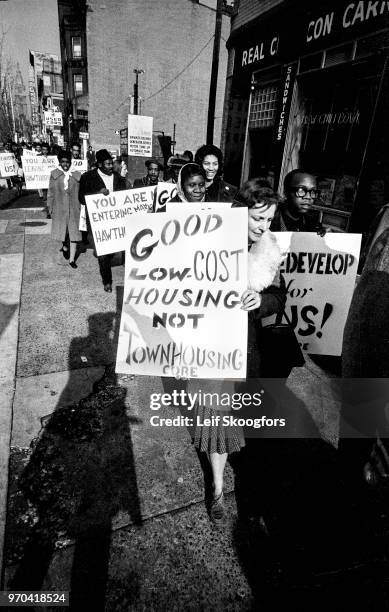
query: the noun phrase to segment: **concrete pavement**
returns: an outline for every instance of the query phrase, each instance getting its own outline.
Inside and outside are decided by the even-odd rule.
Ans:
[[[162,380],[148,377],[113,377],[108,367],[114,360],[122,294],[123,266],[113,267],[115,293],[103,293],[97,262],[90,249],[79,257],[77,270],[72,270],[50,238],[50,224],[36,194],[24,194],[20,200],[3,205],[0,193],[0,254],[2,266],[0,292],[4,306],[0,311],[3,333],[0,339],[0,354],[8,355],[2,388],[6,391],[0,414],[2,433],[0,453],[0,540],[4,532],[8,460],[10,466],[5,578],[5,588],[35,573],[35,583],[47,589],[72,589],[80,600],[78,609],[85,609],[81,594],[96,591],[106,603],[106,609],[182,609],[251,609],[258,596],[249,565],[264,562],[258,549],[269,550],[262,523],[256,522],[246,531],[240,532],[237,521],[238,506],[245,501],[239,492],[239,472],[232,466],[227,469],[226,493],[230,516],[226,531],[215,535],[204,508],[204,477],[186,429],[151,428],[149,420],[149,392],[163,392]],[[332,460],[337,438],[338,402],[329,376],[309,358],[305,367],[294,371],[289,381],[290,398],[296,398],[302,415],[308,415],[328,445],[319,440],[301,451],[301,462],[286,479],[285,498],[293,499],[292,478],[304,471],[307,455],[313,467]],[[272,581],[277,579],[277,562],[266,566]],[[272,469],[262,458],[257,467],[259,472]],[[289,456],[282,471],[288,473]],[[32,559],[24,551],[32,546]]]

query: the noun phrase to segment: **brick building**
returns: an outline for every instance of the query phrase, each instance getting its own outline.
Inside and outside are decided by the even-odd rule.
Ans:
[[[389,163],[387,154],[389,86],[388,73],[389,21],[389,7],[387,2],[349,2],[345,0],[323,0],[316,2],[305,0],[242,0],[236,5],[227,46],[229,53],[222,139],[226,157],[225,170],[227,180],[239,184],[253,176],[264,175],[274,178],[275,187],[282,193],[283,179],[287,172],[299,166],[318,176],[321,197],[317,204],[325,224],[339,231],[365,231],[376,210],[389,200]]]
[[[58,0],[58,9],[60,36],[62,69],[64,85],[64,138],[67,143],[78,140],[79,132],[88,132],[88,88],[86,30],[86,5],[85,0]]]
[[[187,149],[194,151],[205,142],[214,33],[216,0],[115,0],[88,0],[86,19],[88,60],[89,102],[89,131],[92,145],[96,148],[119,149],[119,136],[114,132],[126,127],[135,77],[134,68],[145,70],[139,77],[139,114],[153,116],[154,120],[153,128],[156,135],[163,133],[172,137],[175,124],[175,152],[181,152]],[[227,59],[225,44],[230,32],[230,18],[226,13],[223,17],[215,117],[215,145],[220,143]]]

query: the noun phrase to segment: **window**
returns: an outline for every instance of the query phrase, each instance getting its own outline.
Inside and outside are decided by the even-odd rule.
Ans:
[[[84,94],[83,93],[83,78],[82,74],[75,74],[73,76],[74,92],[75,96]]]
[[[250,111],[250,117],[249,128],[260,128],[272,126],[274,123],[277,99],[278,96],[277,85],[272,85],[257,89],[253,92]]]
[[[72,43],[72,57],[75,58],[79,58],[82,56],[81,51],[81,37],[77,36],[78,37],[72,37],[71,41]]]

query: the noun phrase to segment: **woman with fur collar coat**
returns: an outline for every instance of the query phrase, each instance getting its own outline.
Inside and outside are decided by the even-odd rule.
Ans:
[[[242,296],[242,308],[248,312],[248,339],[247,378],[257,378],[264,375],[266,364],[261,363],[260,339],[261,319],[283,311],[286,298],[286,287],[279,270],[283,257],[275,237],[269,230],[270,225],[278,205],[278,198],[270,188],[264,187],[260,179],[254,179],[247,182],[242,188],[237,206],[246,206],[248,210],[248,237],[249,241],[248,288]],[[212,426],[208,428],[195,428],[194,443],[197,449],[207,453],[211,465],[213,481],[213,498],[210,508],[210,516],[215,525],[224,523],[225,515],[223,500],[223,480],[224,470],[228,455],[241,450],[245,443],[242,429],[234,426],[231,431],[224,426]],[[209,409],[200,407],[204,412],[203,416],[210,416]],[[273,376],[268,371],[266,376]]]

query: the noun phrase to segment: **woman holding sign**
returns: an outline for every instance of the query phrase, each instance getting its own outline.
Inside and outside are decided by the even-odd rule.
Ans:
[[[283,311],[286,298],[285,284],[279,272],[282,256],[275,237],[269,229],[278,205],[277,195],[269,188],[263,187],[263,182],[258,179],[254,179],[247,182],[241,190],[239,200],[234,205],[248,207],[248,239],[249,243],[248,288],[241,297],[242,309],[248,312],[248,339],[247,378],[256,378],[263,376],[264,365],[258,341],[258,333],[261,327],[261,319]],[[194,443],[197,449],[207,453],[212,470],[213,484],[213,498],[210,509],[211,520],[217,525],[224,523],[225,513],[223,499],[223,477],[228,454],[240,451],[245,444],[242,427],[223,427],[223,420],[215,418],[223,412],[200,406],[197,410],[202,422],[206,417],[216,424],[208,427],[196,427],[194,433]],[[266,376],[272,376],[268,371]]]
[[[47,201],[48,209],[52,219],[52,230],[51,235],[52,239],[62,241],[63,245],[61,250],[65,259],[69,259],[69,264],[74,269],[78,268],[75,261],[77,242],[81,241],[82,236],[79,230],[80,206],[78,197],[79,185],[81,174],[75,171],[70,172],[71,160],[71,153],[67,151],[60,151],[58,154],[59,168],[55,168],[51,173],[50,177]],[[68,239],[70,242],[70,255],[67,243]]]
[[[188,163],[182,167],[179,173],[177,183],[177,193],[169,202],[180,202],[197,203],[205,201],[206,187],[206,178],[205,171],[198,164],[192,163]]]

